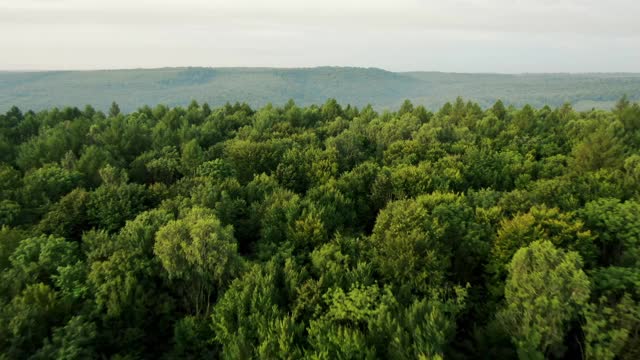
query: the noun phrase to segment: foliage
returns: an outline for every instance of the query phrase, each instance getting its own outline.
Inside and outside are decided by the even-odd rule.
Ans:
[[[187,298],[193,299],[195,314],[200,315],[209,311],[211,293],[215,290],[220,291],[227,285],[236,274],[240,265],[237,253],[237,245],[233,236],[233,231],[231,226],[224,227],[213,213],[206,209],[193,207],[183,218],[171,221],[157,231],[154,252],[171,279],[177,280],[187,288]]]
[[[107,114],[88,106],[23,112],[15,107],[0,116],[0,359],[81,359],[204,358],[331,359],[554,358],[633,359],[640,357],[640,156],[640,106],[624,98],[611,110],[574,111],[568,104],[558,108],[509,105],[518,99],[477,104],[458,98],[433,113],[408,101],[398,102],[399,110],[378,112],[371,106],[341,105],[335,98],[302,108],[291,100],[283,106],[268,105],[256,110],[240,102],[215,108],[193,101],[187,107],[145,106],[131,112],[128,104],[106,100]],[[167,70],[177,77],[162,86],[207,86],[222,74],[242,70]],[[389,74],[372,69],[350,77],[355,87],[365,73],[373,73],[381,84],[431,78],[441,81],[464,81],[453,74]],[[310,69],[314,79],[333,72],[351,76],[346,69]],[[275,72],[291,81],[305,75],[266,68],[261,75]],[[558,74],[546,87],[568,80]],[[609,101],[612,93],[597,99]]]
[[[569,322],[575,318],[580,308],[586,304],[589,296],[589,280],[581,268],[581,259],[577,253],[558,250],[550,241],[534,241],[530,246],[521,248],[514,256],[509,266],[509,275],[505,289],[506,306],[498,315],[509,333],[518,350],[519,357],[529,359],[543,359],[549,350],[552,354],[562,354],[562,344]]]

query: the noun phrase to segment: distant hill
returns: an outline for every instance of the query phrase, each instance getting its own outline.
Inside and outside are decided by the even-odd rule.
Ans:
[[[374,68],[321,67],[293,69],[258,68],[178,68],[84,71],[18,72],[0,72],[0,111],[5,111],[15,104],[24,110],[38,110],[54,106],[83,106],[88,104],[105,111],[113,100],[125,111],[131,111],[145,104],[187,105],[192,99],[212,105],[221,105],[227,102],[246,102],[253,106],[261,106],[267,103],[282,104],[291,99],[301,105],[320,104],[333,97],[340,102],[361,106],[371,104],[380,109],[398,107],[405,98],[434,110],[459,96],[478,102],[482,107],[491,106],[498,98],[509,104],[520,106],[527,103],[537,107],[545,105],[558,106],[569,101],[576,109],[609,108],[625,93],[633,100],[640,100],[640,74],[620,73],[576,74],[471,74],[428,72],[391,72]]]

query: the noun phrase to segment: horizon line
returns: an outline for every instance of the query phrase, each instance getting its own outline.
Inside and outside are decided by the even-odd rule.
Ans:
[[[152,67],[138,67],[79,69],[0,69],[0,73],[35,73],[58,72],[94,72],[117,71],[144,71],[180,69],[222,69],[231,70],[235,69],[240,70],[308,70],[328,68],[341,69],[354,69],[377,70],[393,73],[401,74],[406,73],[430,73],[453,74],[469,74],[492,75],[578,75],[601,74],[627,74],[640,75],[640,71],[636,72],[624,71],[599,71],[577,72],[556,71],[546,72],[467,72],[453,71],[431,70],[413,70],[395,71],[373,66],[356,66],[334,65],[322,65],[318,66],[281,67],[273,66],[174,66]]]

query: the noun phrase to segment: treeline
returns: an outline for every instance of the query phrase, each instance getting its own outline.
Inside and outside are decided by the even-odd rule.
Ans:
[[[0,118],[0,359],[280,358],[338,359],[541,358],[639,359],[640,351],[640,106],[623,99],[610,111],[575,112],[569,105],[558,108],[506,108],[500,101],[487,110],[459,98],[434,113],[406,101],[397,112],[375,112],[370,106],[360,109],[330,100],[321,106],[299,107],[292,103],[255,110],[242,103],[215,108],[193,102],[187,107],[146,106],[124,115],[115,103],[107,115],[88,107],[23,112],[14,107]]]

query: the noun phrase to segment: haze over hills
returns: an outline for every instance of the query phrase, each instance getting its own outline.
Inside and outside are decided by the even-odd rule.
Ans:
[[[253,106],[261,106],[267,103],[282,104],[291,99],[300,105],[321,104],[328,98],[336,98],[339,102],[360,106],[371,104],[380,109],[398,107],[406,98],[433,110],[458,96],[478,102],[482,107],[491,106],[498,98],[509,104],[520,106],[527,103],[537,107],[546,105],[559,106],[566,102],[571,103],[576,109],[609,108],[625,93],[632,100],[640,100],[640,73],[546,74],[476,74],[425,72],[392,72],[374,68],[331,67],[289,69],[269,68],[171,68],[87,71],[9,72],[0,72],[0,111],[7,111],[13,104],[24,110],[39,110],[54,106],[83,106],[89,104],[101,110],[106,110],[112,101],[116,101],[124,111],[131,111],[145,104],[187,105],[193,99],[215,106],[230,102],[245,102]]]

